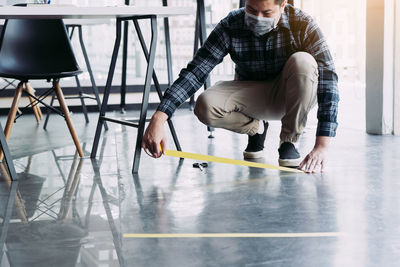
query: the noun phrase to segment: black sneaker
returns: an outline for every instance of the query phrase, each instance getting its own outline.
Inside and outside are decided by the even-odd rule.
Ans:
[[[300,155],[293,143],[288,142],[283,142],[278,150],[279,154],[279,165],[283,167],[289,167],[296,168],[300,165],[301,161]]]
[[[244,152],[243,153],[245,159],[253,159],[262,158],[263,156],[264,144],[269,123],[268,122],[264,122],[264,130],[262,134],[258,134],[258,133],[253,136],[248,135],[248,144]]]

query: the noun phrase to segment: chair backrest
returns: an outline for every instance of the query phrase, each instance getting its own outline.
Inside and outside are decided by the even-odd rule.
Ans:
[[[60,73],[79,71],[79,67],[75,58],[65,25],[61,19],[10,19],[5,22],[0,39],[0,72],[21,75],[26,75],[30,78],[43,78],[44,75],[52,75]]]

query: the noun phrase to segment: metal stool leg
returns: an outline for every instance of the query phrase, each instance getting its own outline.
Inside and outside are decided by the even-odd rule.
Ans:
[[[83,39],[82,28],[83,27],[79,26],[78,29],[79,40],[81,48],[85,61],[87,69],[91,82],[93,90],[93,92],[95,96],[99,112],[101,109],[101,102],[99,94],[99,91],[95,81],[92,69],[90,63],[88,55],[86,49]],[[103,122],[105,130],[108,130],[108,126],[106,122]]]
[[[129,27],[129,23],[128,21],[124,21],[123,30],[123,41],[122,62],[122,72],[120,92],[120,102],[121,114],[125,114],[126,113],[125,109],[126,103],[126,88],[127,70],[127,66],[128,46],[128,39]],[[130,0],[125,0],[125,5],[130,5]]]
[[[195,38],[194,55],[195,55],[198,49],[198,44],[200,40],[200,46],[204,46],[203,45],[206,40],[207,36],[206,28],[205,13],[205,7],[204,0],[197,0],[197,8],[196,21]],[[212,127],[207,126],[207,128],[210,134],[209,134],[208,138],[214,138],[213,134],[214,128]],[[209,76],[204,85],[204,90],[205,90],[210,87],[211,84]],[[193,109],[194,105],[194,96],[191,97],[190,102],[191,109]]]
[[[127,66],[128,46],[128,32],[129,22],[125,20],[124,24],[123,39],[123,48],[122,55],[123,53],[122,60],[122,70],[121,85],[120,94],[121,98],[120,102],[121,114],[125,114],[126,113],[125,109],[126,103],[126,90],[127,70]]]
[[[85,102],[81,85],[78,76],[75,76],[75,80],[77,85],[79,96],[79,98],[81,102],[82,107],[82,111],[83,111],[86,123],[89,123],[89,119],[87,109]]]
[[[47,110],[45,121],[43,128],[45,131],[47,128],[47,126],[49,119],[50,116],[52,111],[49,107]],[[55,95],[53,95],[50,102],[50,106],[53,106],[55,98]]]

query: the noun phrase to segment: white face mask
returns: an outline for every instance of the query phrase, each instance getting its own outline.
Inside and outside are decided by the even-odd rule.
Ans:
[[[250,14],[247,12],[245,12],[245,25],[257,36],[262,36],[274,29],[276,24],[276,18],[273,18],[261,17]]]

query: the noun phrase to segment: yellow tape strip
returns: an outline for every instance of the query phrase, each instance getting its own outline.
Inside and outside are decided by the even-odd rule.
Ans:
[[[339,237],[343,235],[343,233],[335,232],[325,232],[320,233],[205,233],[195,234],[191,233],[177,234],[160,234],[162,233],[154,234],[132,234],[134,233],[127,234],[123,234],[123,238],[140,238],[144,239],[165,238],[304,238],[327,237]]]
[[[168,156],[192,159],[202,161],[213,162],[243,166],[253,167],[258,168],[264,168],[289,172],[298,173],[304,173],[303,171],[295,169],[283,167],[276,166],[272,165],[253,162],[241,160],[237,160],[225,158],[199,154],[184,152],[170,150],[166,150],[165,153]]]

